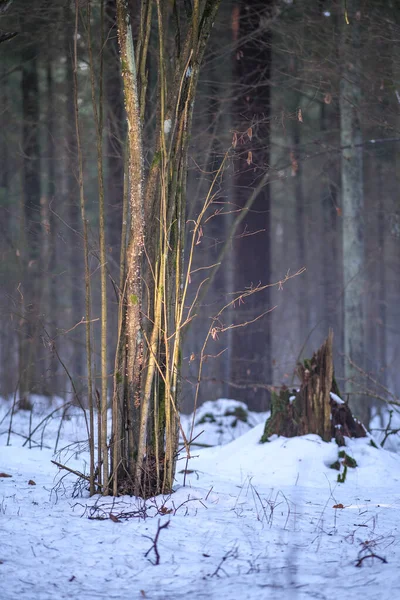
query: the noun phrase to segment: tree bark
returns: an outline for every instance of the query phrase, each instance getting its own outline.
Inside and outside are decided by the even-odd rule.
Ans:
[[[333,333],[331,329],[327,338],[321,347],[310,360],[306,360],[298,366],[298,374],[301,382],[301,386],[298,392],[283,388],[277,393],[273,393],[272,398],[271,417],[267,420],[261,442],[267,442],[270,436],[275,434],[290,437],[312,434],[319,435],[323,440],[328,442],[334,439],[340,447],[345,445],[344,437],[366,437],[366,431],[362,424],[354,418],[348,405],[339,398],[340,394],[334,377],[333,354]]]
[[[194,101],[200,65],[220,0],[207,0],[201,13],[198,3],[194,3],[189,22],[178,22],[178,34],[185,24],[186,38],[181,45],[175,35],[175,58],[171,65],[165,56],[170,7],[159,0],[155,2],[158,33],[159,100],[157,108],[157,130],[158,138],[152,164],[146,174],[143,167],[142,120],[147,115],[144,106],[147,77],[146,66],[151,20],[150,3],[146,0],[141,1],[140,31],[136,55],[134,49],[127,0],[117,0],[117,19],[128,131],[130,195],[130,229],[126,254],[126,278],[121,302],[120,335],[123,342],[120,346],[125,355],[116,362],[125,365],[125,373],[117,373],[113,407],[112,474],[114,494],[122,486],[135,494],[145,496],[171,491],[174,479],[178,442],[181,353],[181,338],[185,320],[185,298],[188,282],[183,280],[183,252],[185,232],[185,213],[188,144],[190,135]],[[144,269],[144,257],[149,265]]]
[[[29,396],[32,391],[41,392],[38,376],[39,359],[41,354],[40,347],[37,343],[39,312],[40,308],[38,304],[41,272],[40,268],[41,222],[41,200],[39,122],[40,117],[39,102],[39,87],[37,57],[37,48],[33,43],[23,47],[22,56],[22,99],[23,131],[22,146],[24,159],[23,184],[25,228],[25,263],[23,289],[23,298],[25,313],[25,325],[22,337],[22,350],[21,354],[22,364],[20,368],[21,375],[20,402],[25,406],[29,407]]]
[[[251,191],[270,167],[270,114],[271,34],[269,29],[263,29],[262,38],[256,34],[261,16],[270,17],[275,1],[269,0],[262,5],[264,10],[260,12],[260,2],[244,0],[239,3],[239,31],[238,46],[233,57],[236,73],[237,97],[235,109],[236,117],[235,130],[239,140],[236,149],[234,210],[242,210]],[[241,230],[237,231],[233,247],[235,266],[235,292],[270,282],[270,187],[266,184],[243,220]],[[270,324],[267,317],[251,325],[237,328],[232,331],[231,379],[236,383],[271,383],[272,370]],[[254,294],[244,305],[235,307],[235,323],[251,321],[270,307],[270,295],[268,287],[264,294]],[[233,387],[232,393],[236,399],[247,400],[252,409],[265,410],[269,396],[266,388],[254,389],[250,403],[248,392],[241,394]]]
[[[360,82],[361,72],[361,44],[360,19],[362,19],[361,4],[358,0],[348,0],[347,7],[349,24],[346,23],[346,15],[342,16],[342,75],[340,85],[340,123],[342,155],[341,162],[343,245],[343,275],[344,297],[343,303],[344,323],[344,345],[345,361],[344,370],[346,383],[345,390],[350,396],[350,400],[353,411],[363,422],[369,424],[369,407],[366,400],[360,392],[360,373],[355,366],[364,371],[365,350],[364,329],[365,260],[364,255],[364,220],[362,132],[360,118],[362,95]]]

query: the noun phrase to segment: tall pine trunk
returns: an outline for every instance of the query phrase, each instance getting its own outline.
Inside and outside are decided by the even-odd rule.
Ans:
[[[236,121],[234,126],[240,141],[236,148],[234,191],[234,210],[243,209],[249,196],[270,166],[270,90],[269,83],[271,71],[271,32],[264,28],[261,36],[257,36],[261,15],[259,1],[243,1],[239,5],[239,29],[238,48],[233,58],[235,62],[237,93],[235,107]],[[237,231],[234,244],[235,278],[235,292],[270,282],[270,188],[266,184],[242,220],[241,229]],[[272,371],[270,323],[267,316],[246,327],[237,327],[232,331],[231,368],[231,379],[237,384],[250,387],[252,383],[270,384]],[[235,324],[251,321],[270,308],[270,295],[268,289],[262,294],[255,294],[242,305],[235,308]],[[266,410],[268,394],[265,388],[254,388],[249,406],[253,409]],[[248,390],[239,390],[233,387],[232,392],[237,399],[249,400]],[[272,0],[265,3],[270,9],[274,6]]]
[[[41,253],[41,199],[39,121],[39,89],[37,47],[32,43],[23,47],[22,56],[22,78],[21,82],[23,126],[22,130],[23,170],[24,227],[25,247],[24,258],[23,291],[24,323],[21,339],[20,366],[20,396],[21,406],[29,407],[29,395],[34,391],[40,393],[39,375],[41,348],[37,343],[40,312],[39,302],[41,269],[40,263]]]
[[[369,409],[365,399],[360,392],[360,370],[364,369],[365,354],[364,327],[365,261],[364,254],[364,219],[362,134],[360,116],[362,97],[360,81],[361,75],[361,42],[360,19],[362,19],[361,4],[358,0],[349,0],[347,4],[347,13],[342,18],[342,73],[340,85],[340,132],[342,152],[341,164],[343,242],[343,278],[344,296],[343,303],[344,325],[344,350],[345,356],[344,371],[346,383],[345,390],[349,395],[353,412],[362,422],[369,425]]]

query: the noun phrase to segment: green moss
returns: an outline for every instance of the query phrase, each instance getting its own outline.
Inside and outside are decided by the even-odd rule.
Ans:
[[[152,162],[151,167],[152,168],[156,166],[160,163],[162,154],[161,151],[156,151],[158,152],[155,152]]]
[[[121,373],[120,372],[116,372],[115,376],[116,382],[117,384],[121,384],[123,380],[122,377]]]
[[[349,467],[351,468],[355,468],[357,467],[357,463],[355,459],[351,457],[343,450],[339,452],[339,458],[344,459],[343,462],[344,465]]]
[[[232,416],[236,418],[235,424],[231,426],[235,426],[237,425],[237,421],[241,421],[245,423],[249,422],[248,421],[248,411],[242,407],[240,406],[239,406],[232,409],[227,409],[224,414],[224,416]]]
[[[337,479],[337,483],[344,483],[346,479],[347,473],[347,468],[356,468],[357,464],[356,460],[348,455],[344,450],[340,450],[338,454],[338,460],[331,464],[330,468],[340,471],[341,467],[344,466],[343,472],[338,474]]]
[[[217,421],[212,413],[206,413],[197,423],[198,425],[206,423],[214,423]]]
[[[271,417],[266,421],[263,434],[260,441],[262,443],[266,443],[269,439],[270,436],[275,434],[287,437],[293,437],[297,435],[298,427],[295,418],[293,418],[295,414],[295,404],[290,402],[290,398],[291,394],[290,390],[286,388],[282,388],[278,393],[273,391],[271,395]]]

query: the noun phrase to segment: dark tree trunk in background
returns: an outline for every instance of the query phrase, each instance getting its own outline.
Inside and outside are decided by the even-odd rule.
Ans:
[[[57,335],[57,317],[58,313],[57,292],[57,282],[55,278],[57,263],[57,255],[56,250],[57,244],[56,231],[57,223],[54,212],[58,209],[56,201],[55,170],[55,124],[56,120],[54,111],[55,101],[52,55],[53,48],[49,45],[46,68],[47,100],[47,120],[46,124],[47,138],[46,142],[47,160],[47,190],[44,207],[45,211],[44,234],[46,241],[47,254],[45,260],[46,293],[45,314],[46,329],[50,339],[47,339],[48,357],[46,363],[49,374],[48,390],[50,394],[56,394],[59,389],[59,383],[56,375],[58,366],[55,353],[52,349],[52,345]]]
[[[119,265],[121,242],[122,214],[124,183],[125,125],[125,114],[116,21],[116,0],[107,0],[105,8],[105,30],[106,50],[104,58],[104,75],[105,81],[104,90],[106,101],[106,141],[105,145],[106,161],[106,210],[107,238],[108,242],[107,251],[110,257],[108,268],[117,282],[119,282]],[[108,324],[111,340],[118,325],[118,303],[114,290],[110,289],[110,309],[108,313]],[[111,366],[114,362],[115,349],[113,344],[109,344],[108,361]]]
[[[238,139],[236,150],[235,171],[234,209],[239,210],[243,207],[252,191],[269,167],[270,113],[270,92],[269,83],[271,67],[271,34],[267,28],[263,28],[261,33],[256,33],[262,17],[269,17],[274,4],[272,0],[267,2],[247,1],[240,2],[238,47],[233,58],[234,62],[236,94],[234,126]],[[271,384],[271,364],[269,315],[252,324],[232,330],[231,380],[236,383],[249,385],[247,389],[239,390],[233,387],[230,393],[231,397],[246,401],[252,409],[265,410],[268,400],[268,392],[264,389],[251,389],[251,383]],[[240,291],[263,284],[270,283],[270,192],[268,184],[258,196],[242,223],[234,241],[235,291]],[[237,305],[233,316],[235,324],[246,322],[253,319],[270,308],[268,291],[248,297],[245,304]]]
[[[328,159],[324,167],[323,180],[322,212],[323,218],[323,241],[322,245],[324,304],[325,319],[324,325],[333,330],[339,347],[343,347],[341,343],[342,329],[340,325],[340,302],[342,289],[338,285],[340,278],[340,226],[338,213],[341,200],[338,196],[339,178],[339,170],[336,165],[336,159]],[[323,102],[321,108],[321,131],[328,144],[329,131],[338,131],[340,126],[338,115],[332,106]],[[336,371],[342,374],[342,367],[336,363]]]
[[[0,272],[5,284],[16,265],[15,249],[12,240],[12,202],[10,186],[10,169],[11,163],[8,144],[7,127],[10,118],[8,105],[10,101],[8,81],[2,81],[0,88],[0,140],[0,230],[3,243],[0,247],[4,249],[3,260]],[[2,313],[5,317],[0,335],[0,396],[7,397],[15,390],[15,375],[16,371],[14,358],[15,344],[15,306],[10,304],[10,298],[8,294],[13,294],[12,288],[7,285],[3,285],[0,294],[0,304]],[[2,77],[7,68],[6,61],[0,70],[0,76]]]
[[[36,343],[39,327],[39,315],[40,311],[39,300],[41,270],[40,259],[41,229],[41,202],[39,120],[39,91],[37,57],[37,48],[31,43],[24,46],[21,54],[22,64],[22,74],[21,85],[23,126],[22,131],[23,173],[23,184],[25,240],[23,290],[24,322],[21,338],[22,346],[20,354],[20,392],[22,405],[29,406],[29,394],[33,392],[41,392],[37,374],[40,346]]]
[[[350,0],[348,6],[350,23],[347,25],[343,14],[341,46],[342,74],[340,85],[340,106],[342,158],[341,162],[343,242],[344,334],[344,371],[346,383],[345,389],[350,395],[350,401],[353,411],[358,418],[369,425],[369,408],[367,400],[360,392],[361,379],[359,369],[365,370],[365,334],[364,329],[365,307],[365,255],[363,168],[362,133],[360,115],[362,98],[361,91],[361,39],[360,20],[356,15],[361,9],[360,0]]]
[[[291,176],[293,182],[295,205],[295,229],[296,253],[293,268],[297,270],[303,267],[310,268],[307,258],[309,251],[309,216],[307,212],[304,188],[306,182],[304,178],[304,166],[299,156],[299,152],[303,138],[303,126],[301,109],[302,97],[301,80],[299,73],[301,66],[301,60],[295,56],[289,57],[289,68],[293,78],[292,83],[293,89],[289,90],[289,99],[288,104],[290,108],[289,117],[290,121],[286,125],[290,138],[290,158],[292,163]],[[305,345],[311,329],[310,306],[309,292],[310,286],[309,278],[313,274],[307,271],[296,281],[299,328],[299,344],[301,348]],[[304,32],[300,31],[297,47],[304,48]],[[296,45],[292,53],[296,54]],[[311,220],[316,217],[311,215]]]
[[[84,287],[83,276],[83,252],[81,240],[79,233],[81,229],[81,220],[79,202],[77,148],[75,128],[73,63],[73,40],[74,32],[73,17],[69,3],[66,3],[64,11],[64,52],[66,57],[65,68],[65,90],[66,94],[64,135],[65,151],[65,183],[64,192],[66,212],[65,218],[70,228],[67,233],[67,246],[66,251],[68,263],[67,267],[70,281],[65,318],[68,325],[65,329],[71,329],[81,319],[85,312],[83,294]],[[84,331],[82,326],[74,328],[69,335],[68,363],[74,377],[80,386],[84,375],[85,358],[84,353]]]
[[[110,250],[114,259],[117,263],[119,259],[121,236],[124,165],[124,142],[125,134],[123,93],[116,23],[116,5],[115,0],[108,0],[106,4],[106,16],[105,20],[107,47],[107,53],[105,59],[105,84],[104,89],[107,101],[106,117],[107,137],[107,144],[106,149],[107,157],[108,219],[108,235]]]

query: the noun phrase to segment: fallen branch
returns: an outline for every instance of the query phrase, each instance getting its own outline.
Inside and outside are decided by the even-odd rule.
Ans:
[[[51,462],[61,469],[65,470],[89,482],[90,484],[90,477],[76,470],[74,470],[67,466],[57,462],[58,461],[51,460]],[[96,481],[96,486],[102,489],[102,485],[97,482]]]
[[[152,545],[149,549],[145,554],[145,558],[153,549],[155,554],[156,559],[155,562],[154,562],[149,559],[150,563],[154,565],[159,565],[160,563],[160,557],[157,544],[158,544],[158,540],[160,533],[162,529],[166,529],[169,525],[170,524],[170,520],[169,520],[165,523],[162,525],[160,525],[160,521],[159,519],[158,524],[157,531],[155,536],[154,539],[149,536],[144,536],[152,541]]]
[[[355,565],[356,567],[360,567],[362,566],[362,562],[366,559],[371,558],[379,559],[383,563],[387,564],[388,561],[385,558],[378,555],[372,552],[369,554],[367,554],[363,556],[358,559]]]

